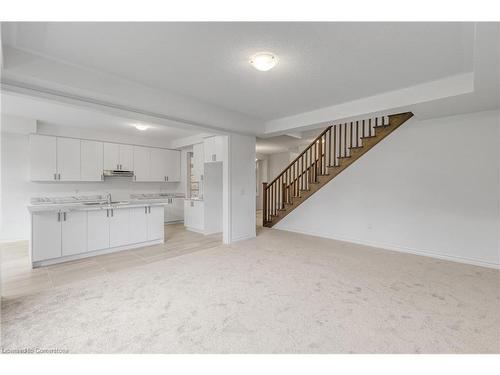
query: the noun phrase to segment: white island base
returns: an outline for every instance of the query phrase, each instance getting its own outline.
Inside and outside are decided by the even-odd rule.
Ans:
[[[77,207],[67,208],[63,207],[32,210],[31,215],[31,232],[30,251],[32,266],[38,267],[135,248],[164,243],[164,203],[144,205],[131,205],[96,207]]]

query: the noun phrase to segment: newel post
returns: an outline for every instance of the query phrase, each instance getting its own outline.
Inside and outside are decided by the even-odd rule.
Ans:
[[[267,201],[266,196],[267,198],[267,192],[266,192],[268,184],[267,182],[263,182],[262,185],[262,191],[263,203],[262,207],[263,211],[263,226],[265,225],[267,217]]]

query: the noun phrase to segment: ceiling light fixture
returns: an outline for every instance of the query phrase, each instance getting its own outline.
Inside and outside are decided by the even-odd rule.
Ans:
[[[275,55],[271,53],[267,52],[262,52],[256,54],[252,56],[249,62],[256,69],[260,71],[267,71],[271,69],[277,65],[279,61],[278,57]]]
[[[137,130],[144,131],[150,128],[150,126],[141,124],[135,124],[134,126]]]

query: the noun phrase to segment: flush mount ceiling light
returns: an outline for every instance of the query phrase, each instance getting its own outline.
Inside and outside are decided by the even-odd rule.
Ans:
[[[150,126],[141,124],[135,124],[134,126],[137,130],[144,131],[150,128]]]
[[[250,59],[250,64],[256,69],[260,71],[268,71],[274,67],[278,64],[279,60],[277,56],[271,53],[267,52],[263,52],[253,55]]]

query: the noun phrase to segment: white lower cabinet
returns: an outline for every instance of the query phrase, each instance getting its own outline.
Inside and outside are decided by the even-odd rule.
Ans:
[[[61,213],[62,220],[61,221],[62,230],[61,241],[62,256],[73,255],[83,253],[87,251],[87,211],[72,211],[70,212],[65,212]]]
[[[148,208],[147,221],[147,240],[155,240],[164,238],[164,208],[161,206],[154,206]]]
[[[148,207],[139,207],[137,208],[130,208],[130,243],[135,243],[144,242],[148,240],[148,226],[147,217]]]
[[[126,245],[130,243],[129,240],[130,235],[129,231],[130,227],[130,209],[125,208],[117,209],[114,208],[109,210],[110,214],[109,222],[110,228],[110,247],[117,247]]]
[[[110,244],[109,210],[96,210],[94,211],[88,211],[87,222],[87,251],[93,251],[100,250],[109,248]]]
[[[164,206],[143,206],[139,207],[87,210],[73,210],[66,212],[57,212],[49,211],[32,213],[32,238],[31,242],[32,262],[37,263],[45,261],[52,263],[57,263],[57,259],[95,251],[127,246],[134,247],[150,241],[164,240]]]
[[[38,212],[32,214],[32,236],[31,240],[32,260],[33,262],[46,260],[61,257],[61,229],[60,212]]]
[[[166,206],[165,207],[165,217],[164,219],[165,223],[175,222],[184,220],[184,198],[169,198]]]

